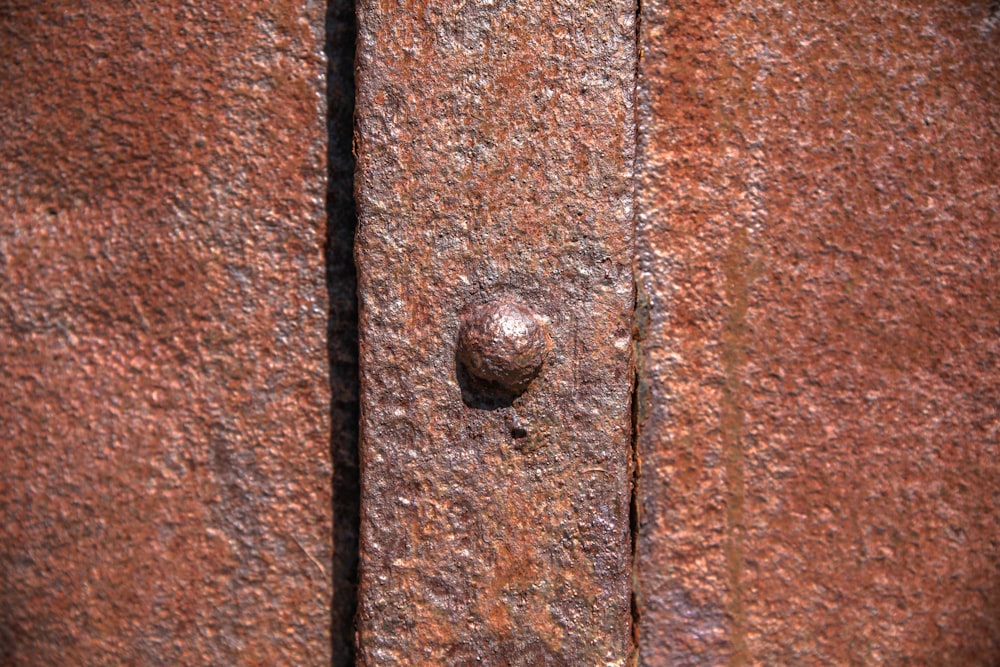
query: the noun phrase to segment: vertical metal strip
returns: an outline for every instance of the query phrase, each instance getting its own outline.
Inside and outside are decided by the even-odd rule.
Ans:
[[[358,637],[360,664],[626,664],[631,651],[630,564],[631,417],[634,202],[633,198],[635,35],[635,5],[631,2],[447,3],[404,2],[392,5],[364,0],[359,5],[357,140],[358,263],[360,304],[362,505]],[[522,323],[526,338],[504,338],[504,325]],[[462,325],[479,328],[462,339],[475,350],[456,351]]]

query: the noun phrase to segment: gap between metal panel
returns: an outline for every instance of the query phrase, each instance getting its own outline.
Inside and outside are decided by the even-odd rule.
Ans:
[[[648,409],[648,388],[643,353],[643,342],[648,332],[648,318],[649,300],[644,288],[636,257],[639,234],[640,207],[641,199],[639,190],[641,161],[640,115],[641,111],[642,0],[637,0],[635,5],[634,36],[635,59],[633,103],[634,107],[633,120],[633,201],[634,239],[632,263],[635,298],[633,314],[633,355],[634,371],[631,401],[631,487],[629,524],[632,569],[630,585],[631,589],[632,652],[629,663],[634,666],[639,664],[641,659],[640,614],[641,610],[638,547],[639,533],[641,518],[641,459],[639,453],[640,431]]]
[[[356,38],[356,15],[353,0],[328,0],[325,23],[325,51],[327,58],[327,87],[328,181],[326,198],[327,232],[325,253],[328,302],[328,355],[331,396],[330,411],[331,432],[330,449],[333,467],[332,490],[333,538],[331,621],[331,664],[335,667],[346,667],[354,664],[354,617],[356,606],[360,488],[358,461],[359,390],[358,371],[358,322],[354,241],[357,218],[353,194],[354,174],[353,141],[354,89],[354,61]]]

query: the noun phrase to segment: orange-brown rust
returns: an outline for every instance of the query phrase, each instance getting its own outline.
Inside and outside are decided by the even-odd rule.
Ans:
[[[761,664],[991,664],[1000,653],[997,506],[1000,483],[997,442],[1000,265],[1000,126],[1000,26],[994,3],[849,2],[845,3],[741,3],[644,1],[642,26],[639,269],[651,306],[650,324],[641,344],[648,399],[638,448],[643,464],[637,556],[643,665]]]
[[[0,8],[0,420],[0,663],[21,665],[164,664],[316,664],[330,661],[331,478],[324,266],[323,18],[321,5],[299,2],[47,3],[15,2]]]

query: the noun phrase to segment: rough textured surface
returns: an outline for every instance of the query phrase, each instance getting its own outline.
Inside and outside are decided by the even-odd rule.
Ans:
[[[468,373],[471,388],[482,393],[509,395],[511,399],[522,393],[541,370],[547,356],[549,347],[545,324],[538,316],[521,304],[507,298],[479,305],[462,315],[456,346],[459,378],[461,384],[463,371]]]
[[[330,664],[331,546],[331,475],[324,269],[323,3],[310,2],[191,3],[5,2],[0,10],[0,441],[0,663],[15,665],[223,665]]]
[[[847,664],[993,665],[1000,659],[1000,511],[998,352],[1000,348],[1000,16],[991,2],[719,2],[643,2],[640,131],[641,209],[639,256],[645,320],[640,410],[641,516],[638,547],[640,638],[644,665]]]
[[[631,648],[630,581],[630,425],[633,208],[635,9],[630,2],[463,4],[409,1],[390,6],[367,0],[359,4],[357,176],[360,318],[362,507],[358,635],[360,664],[625,665]],[[488,410],[465,404],[457,375],[455,346],[462,310],[506,296],[519,300],[547,321],[552,338],[551,360],[522,396]]]

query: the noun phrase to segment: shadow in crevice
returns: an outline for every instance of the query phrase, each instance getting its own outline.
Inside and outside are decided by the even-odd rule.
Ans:
[[[492,411],[510,407],[523,392],[513,392],[496,385],[484,382],[471,375],[459,358],[457,351],[455,358],[456,378],[460,387],[463,401],[468,407],[484,410]]]
[[[355,265],[353,259],[356,213],[353,195],[354,161],[352,152],[354,101],[354,59],[356,36],[356,18],[353,0],[330,0],[327,5],[325,25],[325,49],[328,61],[327,82],[328,185],[326,197],[327,233],[325,253],[327,290],[329,305],[328,332],[328,354],[331,394],[331,432],[330,445],[333,468],[332,491],[333,537],[331,622],[331,648],[332,666],[343,667],[354,664],[354,616],[356,608],[360,490],[358,459],[359,387],[358,374],[358,320]]]

